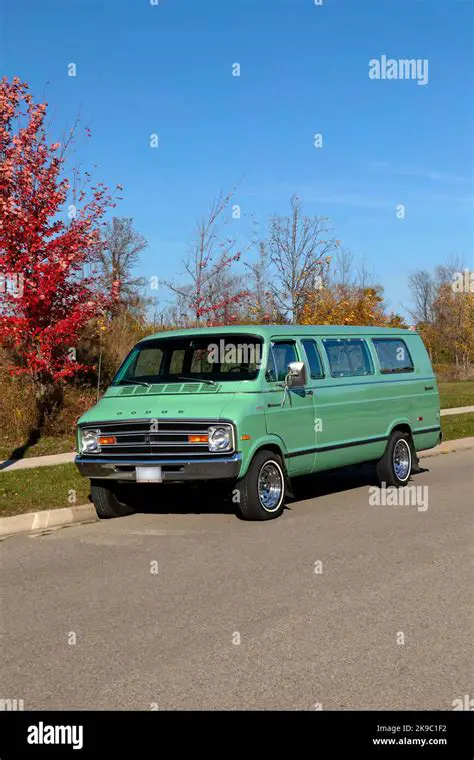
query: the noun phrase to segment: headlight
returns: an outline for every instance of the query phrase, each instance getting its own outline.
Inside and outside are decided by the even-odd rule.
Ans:
[[[88,429],[80,431],[81,453],[98,453],[102,450],[98,443],[97,438],[100,434],[100,430],[93,430]]]
[[[210,451],[217,452],[227,451],[231,449],[233,444],[232,430],[230,426],[210,426],[208,429],[208,446]]]

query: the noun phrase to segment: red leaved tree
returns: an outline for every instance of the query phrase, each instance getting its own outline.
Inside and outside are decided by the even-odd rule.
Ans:
[[[45,413],[50,409],[63,379],[72,377],[83,368],[76,360],[74,348],[86,323],[98,313],[100,301],[91,278],[84,277],[84,269],[93,259],[99,244],[99,225],[107,209],[114,206],[113,197],[104,185],[90,186],[89,175],[74,170],[71,182],[64,176],[66,152],[77,132],[77,122],[62,144],[48,142],[45,126],[47,104],[34,102],[26,84],[15,78],[10,82],[4,77],[0,82],[0,344],[7,358],[7,370],[12,374],[28,375],[34,383],[38,407],[38,428],[43,424]]]

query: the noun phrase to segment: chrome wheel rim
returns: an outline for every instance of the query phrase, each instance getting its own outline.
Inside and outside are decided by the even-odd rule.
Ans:
[[[411,467],[411,453],[409,445],[406,440],[400,438],[394,446],[393,455],[393,469],[398,479],[402,481],[406,481],[410,475]]]
[[[277,463],[273,461],[267,461],[261,468],[259,474],[257,488],[259,501],[264,510],[270,512],[274,512],[279,508],[283,497],[283,474]]]

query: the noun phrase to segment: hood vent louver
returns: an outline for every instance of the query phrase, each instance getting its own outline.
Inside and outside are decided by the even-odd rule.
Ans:
[[[121,389],[119,395],[122,396],[127,396],[132,395],[135,389],[132,387],[126,387]]]
[[[167,384],[154,384],[149,388],[141,386],[128,386],[119,389],[118,396],[127,396],[168,394],[191,393],[214,393],[219,391],[221,387],[220,384],[213,386],[206,384],[197,382],[195,383],[187,383],[179,384],[175,383]]]

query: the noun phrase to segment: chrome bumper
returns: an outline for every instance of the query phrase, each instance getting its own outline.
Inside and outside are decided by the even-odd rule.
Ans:
[[[75,463],[82,476],[93,479],[99,479],[116,480],[132,482],[136,481],[136,467],[156,466],[161,464],[163,482],[169,482],[234,479],[238,477],[241,467],[242,453],[236,453],[226,458],[203,458],[189,459],[183,458],[167,459],[133,460],[120,461],[105,458],[76,456]]]

